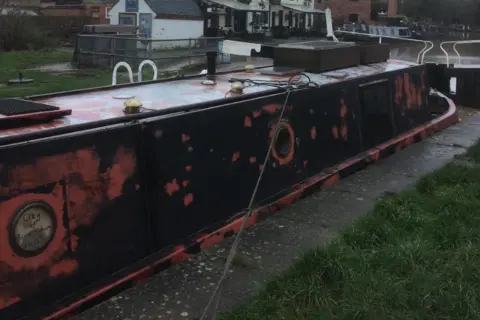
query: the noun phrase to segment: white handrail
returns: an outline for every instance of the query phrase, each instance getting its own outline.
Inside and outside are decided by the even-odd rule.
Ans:
[[[138,82],[142,82],[142,77],[143,79],[142,73],[143,67],[146,65],[150,65],[154,71],[153,80],[157,80],[158,78],[158,69],[156,65],[153,61],[147,59],[147,60],[142,61],[139,65],[138,70]]]
[[[440,45],[440,49],[442,50],[446,57],[446,63],[448,67],[450,65],[449,56],[448,52],[447,52],[443,46],[445,44],[453,44],[453,51],[456,53],[457,57],[458,64],[461,64],[461,57],[456,47],[459,44],[471,44],[480,43],[480,40],[464,40],[460,41],[446,41],[441,43]]]
[[[133,83],[133,72],[131,67],[127,62],[121,61],[116,64],[113,70],[112,77],[112,86],[118,85],[117,84],[117,72],[118,68],[123,66],[124,67],[127,69],[129,76],[130,83]]]
[[[417,63],[422,64],[424,63],[424,60],[426,53],[430,51],[434,47],[434,43],[431,41],[422,40],[407,38],[397,37],[393,36],[377,35],[368,33],[364,33],[348,31],[340,30],[336,30],[336,32],[348,34],[359,35],[363,35],[375,38],[379,38],[379,43],[381,43],[382,39],[382,38],[393,39],[401,40],[406,41],[423,43],[424,44],[424,48],[418,53],[417,58]]]

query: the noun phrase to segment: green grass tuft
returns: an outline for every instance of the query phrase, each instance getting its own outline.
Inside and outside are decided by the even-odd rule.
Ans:
[[[422,178],[413,189],[380,200],[376,205],[372,214],[360,219],[342,233],[328,245],[305,253],[302,258],[285,271],[271,280],[247,303],[222,316],[223,320],[336,319],[350,320],[355,319],[480,319],[480,167],[452,163],[439,170]],[[480,164],[480,143],[470,149],[464,157],[469,161]]]
[[[0,53],[0,98],[20,97],[66,91],[111,85],[112,77],[112,72],[109,68],[101,69],[87,69],[81,70],[67,74],[55,74],[34,69],[38,67],[50,64],[63,63],[69,63],[72,59],[73,49],[63,48],[58,49],[37,51],[24,51]],[[34,80],[32,83],[19,85],[7,85],[8,80],[13,79],[17,79],[20,72],[22,73],[24,78],[30,78]],[[198,72],[204,67],[198,64],[192,64],[182,68],[181,71],[187,74]],[[124,73],[118,73],[118,84],[128,83],[128,76]],[[158,78],[165,78],[174,76],[176,72],[165,72],[159,74]],[[144,71],[144,79],[152,79],[153,73],[150,68]]]

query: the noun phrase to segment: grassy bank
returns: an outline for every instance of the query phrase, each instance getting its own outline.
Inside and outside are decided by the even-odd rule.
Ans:
[[[381,200],[377,204],[372,214],[361,219],[326,247],[310,251],[286,271],[272,280],[248,303],[223,316],[222,320],[309,319],[349,319],[480,319],[480,166],[480,145],[477,144],[465,155],[434,173],[428,175],[419,181],[415,188]]]
[[[0,98],[15,97],[21,97],[33,95],[95,87],[110,85],[112,80],[112,69],[83,69],[76,72],[58,74],[41,71],[35,68],[49,64],[70,62],[72,58],[73,49],[60,48],[59,49],[40,51],[22,51],[16,52],[0,53]],[[19,72],[22,72],[24,78],[30,78],[35,80],[32,83],[19,85],[7,85],[8,80],[18,78]],[[185,73],[194,72],[202,69],[202,66],[197,65],[185,66],[181,71]],[[119,84],[128,82],[128,78],[126,74],[119,74],[118,79]],[[144,79],[151,79],[153,74],[150,69],[145,69],[144,74]],[[173,76],[175,72],[166,72],[159,74],[159,78]]]

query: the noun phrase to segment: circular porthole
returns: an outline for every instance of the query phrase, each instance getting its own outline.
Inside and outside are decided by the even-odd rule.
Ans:
[[[272,156],[277,160],[280,165],[284,165],[288,163],[293,159],[294,153],[294,134],[292,129],[290,125],[286,123],[281,123],[276,131],[275,139],[273,143],[272,150]]]
[[[27,204],[18,209],[14,216],[9,229],[10,243],[15,253],[21,256],[34,256],[44,251],[55,235],[56,227],[56,221],[54,211],[49,204],[42,201],[35,201]]]
[[[274,148],[279,157],[287,157],[292,147],[290,139],[290,133],[288,129],[284,126],[280,126],[280,128],[278,129],[274,144]]]

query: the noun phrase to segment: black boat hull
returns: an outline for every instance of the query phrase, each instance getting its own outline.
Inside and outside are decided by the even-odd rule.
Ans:
[[[256,199],[256,208],[246,226],[251,226],[268,215],[312,192],[457,122],[458,118],[453,104],[444,105],[440,117],[431,117],[439,108],[429,103],[429,87],[426,66],[415,66],[404,69],[313,88],[295,90],[288,94],[280,90],[222,105],[215,104],[198,110],[170,114],[58,135],[47,132],[35,140],[14,143],[0,147],[0,213],[0,315],[1,319],[34,318],[55,319],[72,314],[128,287],[150,275],[205,249],[238,231],[242,215],[247,205],[260,171],[265,168],[265,174]],[[34,257],[22,256],[11,244],[12,220],[23,204],[38,200],[49,205],[56,221],[55,234],[47,249]],[[282,128],[266,168],[262,167],[275,125],[286,100],[287,106]]]

